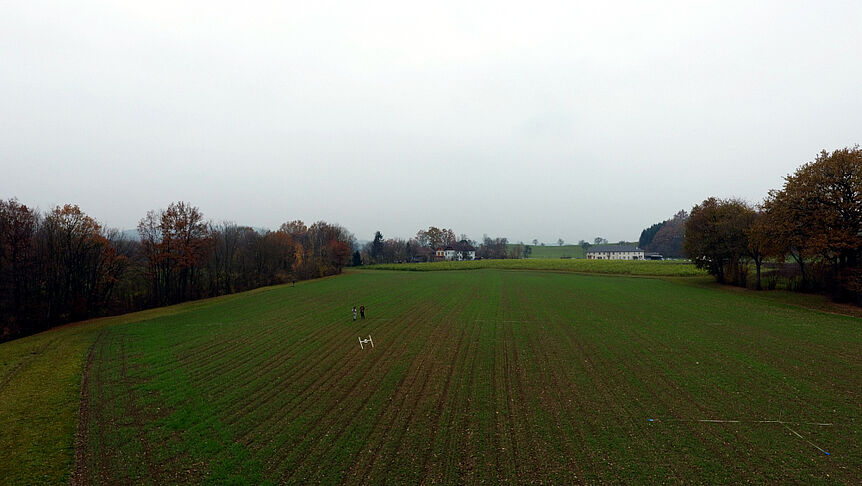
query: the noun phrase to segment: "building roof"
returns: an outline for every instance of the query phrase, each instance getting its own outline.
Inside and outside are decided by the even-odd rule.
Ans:
[[[455,251],[459,252],[468,251],[466,252],[472,251],[476,251],[475,247],[474,247],[468,243],[462,242],[457,242],[457,243],[443,247],[438,247],[436,251]]]
[[[465,251],[469,252],[472,251],[476,251],[475,247],[474,247],[467,242],[466,241],[463,241],[455,243],[454,248],[457,251],[461,251],[461,252]]]
[[[643,250],[634,245],[595,245],[590,248],[587,252],[588,253],[609,252],[607,253],[618,252],[642,252]]]

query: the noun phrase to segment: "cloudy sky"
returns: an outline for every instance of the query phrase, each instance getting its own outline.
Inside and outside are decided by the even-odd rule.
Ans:
[[[387,237],[406,237],[433,224],[479,239],[484,233],[516,240],[637,239],[642,229],[710,196],[739,196],[756,203],[786,175],[821,151],[862,143],[862,1],[690,2],[292,2],[124,2],[13,0],[0,3],[0,195],[43,209],[70,202],[110,227],[133,228],[146,212],[182,199],[199,207],[209,219],[272,228],[289,219],[336,221],[366,240],[378,229]]]

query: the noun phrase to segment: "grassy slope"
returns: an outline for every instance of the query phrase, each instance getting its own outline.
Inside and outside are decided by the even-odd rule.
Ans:
[[[0,363],[2,367],[0,383],[0,448],[3,458],[0,462],[0,477],[12,484],[56,484],[66,480],[70,464],[78,406],[81,362],[89,343],[88,332],[73,332],[58,330],[0,346]]]
[[[628,279],[548,273],[483,271],[474,272],[413,273],[357,272],[335,279],[263,290],[241,296],[68,328],[0,346],[0,363],[25,362],[2,390],[3,450],[17,451],[17,461],[4,462],[5,476],[35,484],[39,470],[54,471],[52,484],[67,471],[81,368],[87,347],[95,341],[87,388],[85,479],[95,482],[184,482],[211,481],[302,482],[313,479],[354,482],[471,482],[526,478],[566,484],[574,480],[720,482],[754,481],[854,482],[862,464],[859,434],[862,349],[858,319],[823,314],[735,293],[653,279]],[[777,424],[709,424],[686,421],[699,418],[833,422],[835,426],[790,425],[833,456],[825,456]],[[44,447],[12,444],[13,434],[30,429],[55,438],[57,454],[40,455]],[[40,400],[25,402],[27,384],[67,404],[61,417],[38,411]],[[369,306],[369,320],[354,323],[347,317],[354,302]],[[361,352],[355,336],[373,333],[376,349]],[[59,424],[47,434],[32,425],[38,420]],[[27,354],[47,344],[40,355]]]
[[[213,302],[197,302],[69,325],[0,345],[0,449],[4,458],[0,463],[0,476],[5,484],[55,484],[68,482],[73,461],[74,443],[79,414],[81,374],[88,352],[99,332],[106,327],[143,321],[197,308]]]

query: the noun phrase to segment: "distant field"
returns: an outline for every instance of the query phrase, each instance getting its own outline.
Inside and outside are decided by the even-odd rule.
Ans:
[[[332,484],[499,483],[753,483],[859,484],[862,477],[862,320],[782,304],[749,292],[727,292],[696,279],[631,278],[551,272],[486,270],[429,272],[354,271],[345,275],[64,328],[0,346],[3,377],[0,383],[1,476],[9,484],[59,483],[72,467],[75,416],[65,413],[59,418],[41,404],[45,397],[64,396],[64,410],[77,408],[68,397],[83,397],[75,484],[184,483]],[[50,427],[56,454],[41,455],[47,447],[27,447],[15,432]],[[54,367],[84,369],[83,393],[79,395],[80,374],[49,382]],[[353,303],[368,306],[368,320],[353,322],[349,314]],[[375,348],[361,350],[357,339],[372,334]],[[22,393],[35,395],[26,407]],[[46,440],[43,433],[27,444]]]
[[[583,248],[577,245],[550,246],[530,245],[532,251],[529,258],[545,258],[558,259],[563,257],[572,258],[585,258],[585,253]]]
[[[697,269],[692,263],[674,261],[589,260],[583,259],[534,259],[483,260],[456,262],[442,262],[399,264],[382,264],[365,267],[370,269],[383,270],[420,271],[498,269],[560,271],[568,272],[642,276],[705,276],[707,272]]]

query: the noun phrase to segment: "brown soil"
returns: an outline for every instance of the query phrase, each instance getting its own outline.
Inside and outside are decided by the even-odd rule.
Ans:
[[[90,476],[86,457],[88,436],[89,414],[89,379],[91,370],[95,357],[97,348],[100,344],[104,335],[104,331],[100,331],[90,348],[85,365],[82,372],[80,392],[79,418],[75,437],[74,456],[74,467],[71,477],[71,481],[72,486],[78,486],[87,484],[87,480]]]

